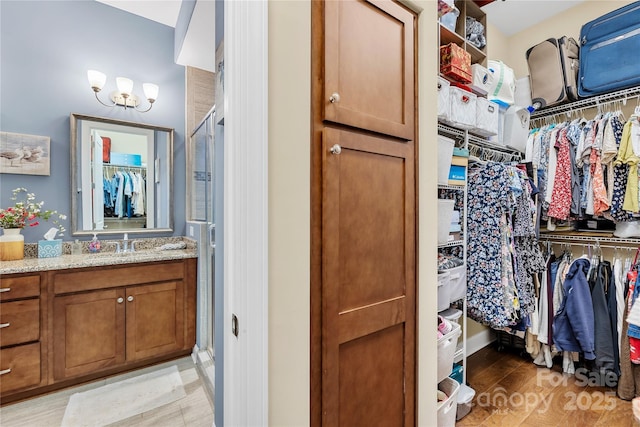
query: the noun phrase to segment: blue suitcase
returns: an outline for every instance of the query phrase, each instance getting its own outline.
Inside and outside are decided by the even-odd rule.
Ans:
[[[580,57],[578,93],[580,97],[588,97],[640,85],[640,0],[606,14],[583,25],[580,32]]]

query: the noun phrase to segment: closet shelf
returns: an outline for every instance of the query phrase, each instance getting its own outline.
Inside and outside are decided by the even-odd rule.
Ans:
[[[531,120],[582,109],[595,107],[604,102],[610,102],[620,100],[625,100],[631,97],[638,96],[640,101],[640,86],[594,96],[576,101],[556,106],[542,109],[538,111],[534,111],[531,115]]]
[[[571,234],[567,234],[547,233],[541,232],[539,239],[541,241],[545,240],[561,242],[574,242],[605,243],[640,246],[640,238],[620,238],[607,234],[603,235],[599,235],[595,233],[581,232],[581,235]]]
[[[443,244],[439,244],[438,247],[439,248],[454,247],[458,246],[462,246],[464,245],[464,241],[462,240],[455,240]]]
[[[461,185],[452,185],[438,184],[438,189],[447,190],[452,190],[463,191],[465,190],[465,186]]]
[[[442,134],[447,135],[455,139],[457,138],[463,141],[466,133],[468,144],[476,146],[481,149],[490,149],[502,153],[506,153],[514,157],[520,158],[522,154],[521,152],[515,149],[492,142],[488,140],[472,134],[465,130],[453,127],[440,122],[438,124],[438,132]]]

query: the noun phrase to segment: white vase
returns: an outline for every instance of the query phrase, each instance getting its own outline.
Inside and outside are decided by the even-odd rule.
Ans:
[[[24,259],[24,237],[21,233],[21,228],[12,228],[10,229],[3,229],[3,234],[0,238],[0,260],[5,261]]]

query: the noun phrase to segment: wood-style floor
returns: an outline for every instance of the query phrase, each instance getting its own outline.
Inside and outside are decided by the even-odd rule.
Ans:
[[[490,345],[472,355],[468,358],[467,384],[476,391],[471,412],[465,417],[456,423],[456,427],[469,426],[506,426],[510,427],[525,426],[566,426],[639,427],[640,423],[636,421],[632,411],[631,402],[622,400],[617,397],[615,388],[588,385],[585,376],[576,377],[562,374],[562,359],[555,358],[552,369],[537,367],[526,353],[522,354],[512,349],[497,350],[496,345]]]
[[[51,393],[43,396],[4,406],[0,410],[0,427],[60,427],[70,396],[74,393],[84,391],[174,365],[178,368],[186,394],[183,398],[176,401],[108,425],[113,427],[211,427],[213,423],[213,408],[209,397],[191,357],[186,357],[176,360],[101,380]],[[109,408],[96,408],[97,411],[109,410]]]

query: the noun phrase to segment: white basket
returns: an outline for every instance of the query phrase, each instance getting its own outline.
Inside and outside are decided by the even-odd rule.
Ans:
[[[437,306],[438,312],[444,311],[449,308],[451,299],[450,290],[451,290],[449,277],[450,273],[446,271],[442,273],[438,273]]]
[[[471,65],[472,79],[472,85],[476,87],[484,90],[488,92],[491,88],[493,84],[494,75],[485,67],[480,64],[475,63]]]
[[[486,98],[478,97],[476,101],[476,126],[472,131],[483,136],[493,136],[498,134],[499,130],[499,106],[497,103],[487,100]]]
[[[449,292],[450,302],[453,302],[462,299],[466,297],[466,290],[467,286],[466,275],[466,265],[455,267],[450,269],[444,270],[449,273],[448,279],[449,281]]]
[[[511,106],[506,111],[504,122],[504,129],[502,143],[506,146],[525,153],[529,133],[530,113],[525,107]]]
[[[450,82],[446,79],[438,75],[438,119],[447,122],[450,120],[450,108],[451,110],[449,94]]]
[[[451,199],[438,199],[438,244],[445,244],[448,242],[451,223],[451,218],[453,213],[455,201]]]
[[[448,182],[449,173],[452,159],[453,151],[455,143],[453,139],[438,135],[438,184],[446,185]]]
[[[476,117],[477,113],[476,108],[477,95],[454,86],[449,88],[450,94],[449,93],[451,107],[450,116],[450,120],[456,127],[464,129],[471,129],[476,127]]]
[[[438,371],[437,369],[438,376],[437,380],[439,382],[448,377],[451,373],[453,369],[453,365],[458,339],[461,334],[461,328],[459,324],[455,323],[451,323],[453,328],[451,332],[438,339]]]
[[[457,408],[457,397],[460,386],[458,382],[450,378],[444,378],[438,385],[438,389],[444,392],[449,397],[445,400],[438,403],[437,410],[437,423],[438,427],[454,427],[455,425]]]
[[[465,384],[461,384],[457,396],[457,403],[456,420],[460,420],[470,412],[472,407],[472,401],[475,395],[475,390]]]

